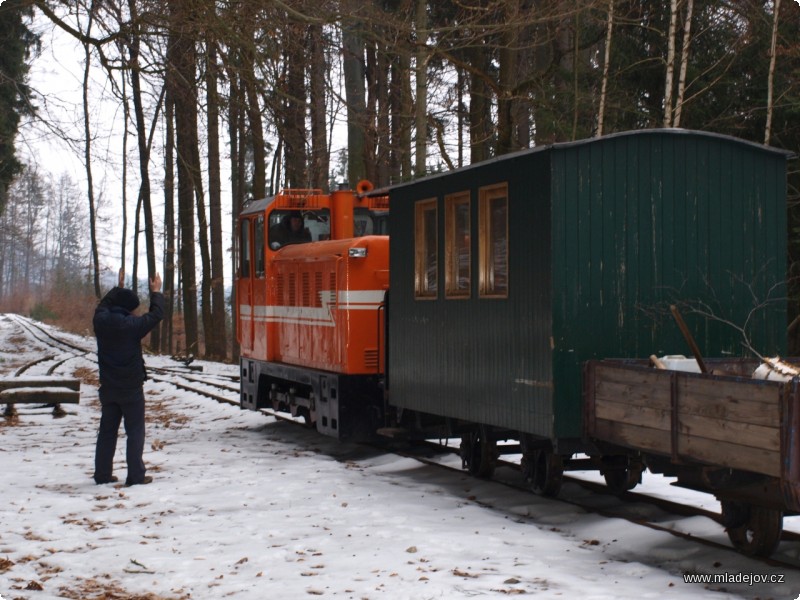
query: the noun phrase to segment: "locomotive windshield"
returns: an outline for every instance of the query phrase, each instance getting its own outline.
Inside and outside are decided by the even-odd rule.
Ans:
[[[306,210],[287,210],[276,210],[271,213],[269,219],[269,245],[272,250],[276,250],[286,245],[330,239],[330,215],[328,209]]]
[[[293,209],[279,209],[273,211],[269,217],[269,246],[272,250],[276,250],[286,245],[326,240],[330,239],[330,209],[301,210]],[[356,208],[354,212],[353,225],[353,237],[361,237],[371,235],[388,235],[388,211],[374,211],[364,208]]]

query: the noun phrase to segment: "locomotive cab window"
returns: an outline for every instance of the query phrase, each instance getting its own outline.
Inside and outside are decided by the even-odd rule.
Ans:
[[[415,206],[415,297],[419,299],[435,299],[438,294],[438,278],[437,201],[434,199],[417,202]]]
[[[470,297],[471,277],[470,235],[470,197],[469,192],[465,192],[445,197],[445,288],[446,298],[466,298]]]
[[[255,277],[259,278],[263,278],[265,274],[264,232],[264,215],[259,215],[255,221],[254,240],[254,257]]]
[[[479,220],[479,286],[480,296],[488,298],[508,298],[508,195],[507,184],[503,184],[480,189]]]
[[[248,219],[243,219],[240,223],[239,276],[241,278],[250,278],[251,251],[250,246],[250,225],[251,221]]]
[[[277,209],[269,214],[269,247],[273,250],[277,250],[286,245],[304,243],[330,239],[330,215],[328,209],[305,210],[293,209]]]
[[[361,237],[371,235],[388,235],[388,211],[375,211],[365,208],[354,208],[354,237]]]

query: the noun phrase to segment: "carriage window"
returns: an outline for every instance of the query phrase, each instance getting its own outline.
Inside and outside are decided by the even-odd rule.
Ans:
[[[469,191],[459,194],[445,197],[445,259],[446,263],[445,278],[445,291],[447,297],[459,297],[468,298],[470,294],[471,270],[470,247],[470,200]]]
[[[507,183],[481,189],[480,194],[479,217],[479,288],[481,297],[504,298],[508,296],[508,210]]]
[[[240,221],[240,263],[239,274],[240,278],[250,278],[250,264],[251,260],[250,249],[250,219],[244,219]]]
[[[437,235],[437,208],[436,199],[417,202],[415,208],[415,297],[421,299],[436,299],[438,292],[438,258]]]
[[[264,257],[264,214],[258,216],[255,223],[254,240],[254,256],[255,276],[259,278],[263,278],[265,274]]]

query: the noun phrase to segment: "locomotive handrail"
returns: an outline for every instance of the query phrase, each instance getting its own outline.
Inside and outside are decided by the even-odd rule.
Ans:
[[[384,317],[386,306],[385,301],[380,303],[376,312],[377,318],[377,326],[376,330],[378,359],[376,367],[376,373],[380,375],[383,371],[380,358],[385,356],[384,352],[382,352],[382,345],[383,339],[381,335],[381,322]]]
[[[275,198],[275,208],[321,208],[325,205],[319,198],[327,198],[320,189],[282,189]]]
[[[389,198],[386,194],[382,196],[372,196],[366,198],[368,207],[373,210],[378,209],[382,209],[389,210]]]

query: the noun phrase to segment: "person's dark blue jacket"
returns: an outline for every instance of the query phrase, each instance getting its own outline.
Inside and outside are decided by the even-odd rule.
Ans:
[[[131,313],[139,304],[138,297],[129,289],[117,287],[111,290],[100,302],[95,311],[93,323],[98,349],[99,376],[101,385],[116,388],[134,388],[142,385],[146,377],[141,345],[141,339],[148,333],[164,318],[164,295],[159,292],[150,292],[150,311],[139,317]]]

